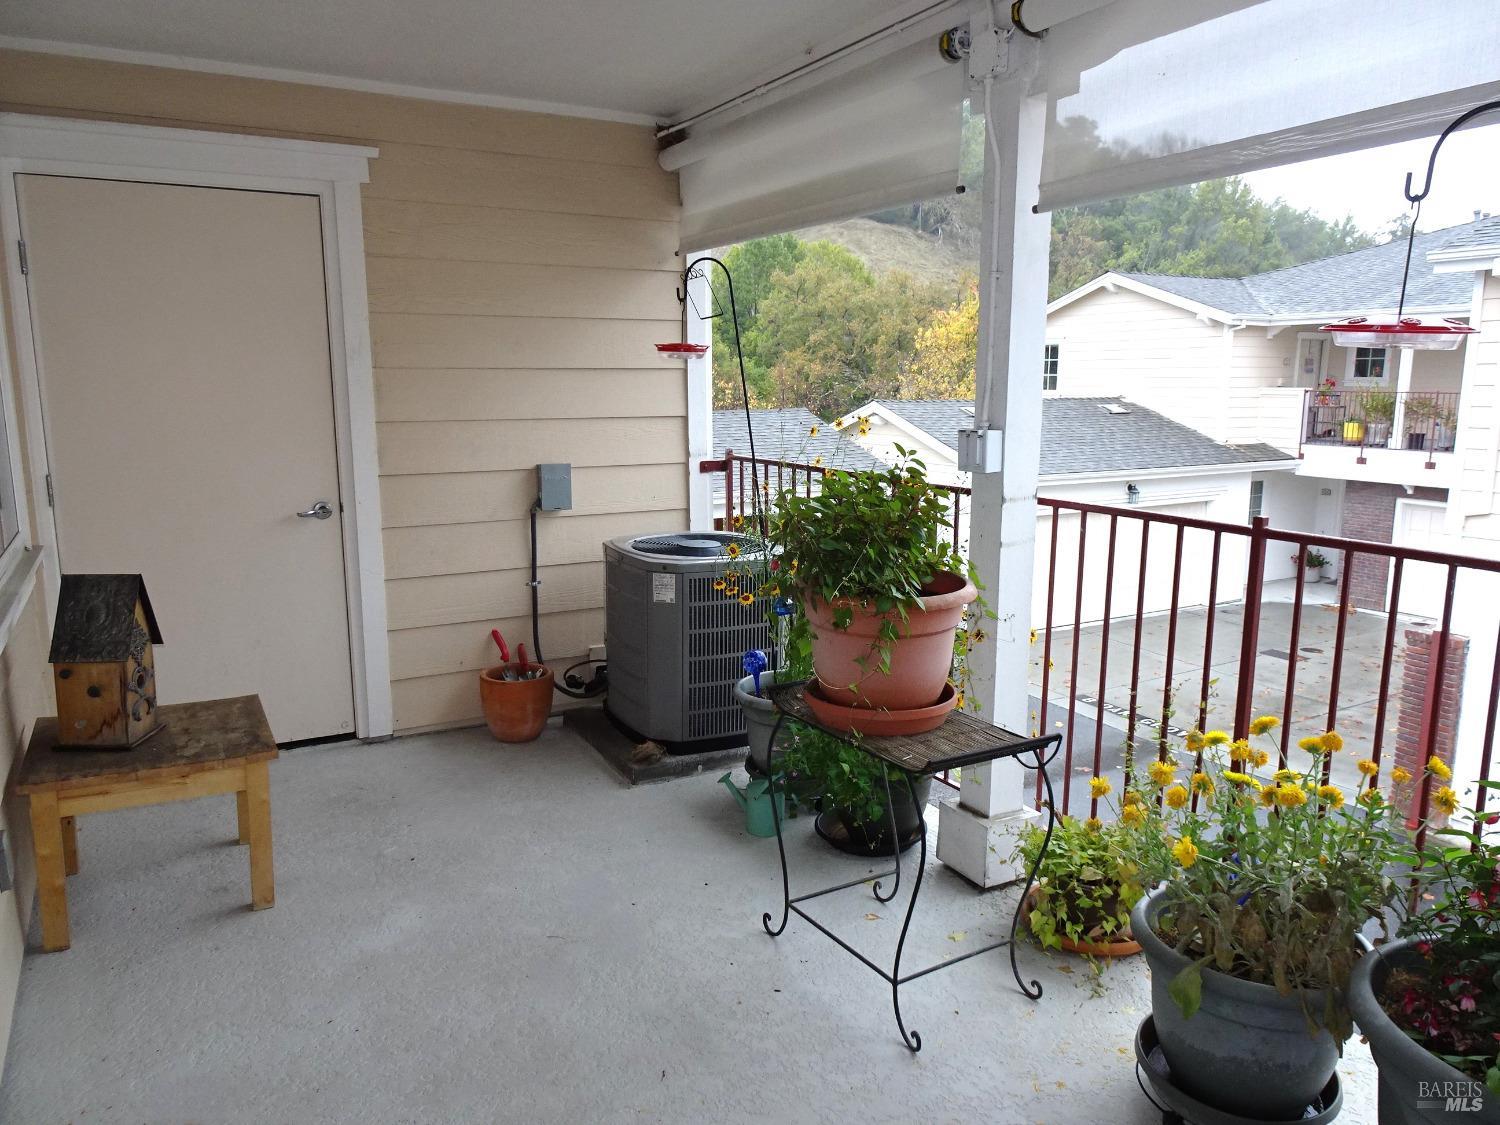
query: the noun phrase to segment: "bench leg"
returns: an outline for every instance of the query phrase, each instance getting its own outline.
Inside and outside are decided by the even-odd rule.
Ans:
[[[72,816],[61,817],[65,871],[68,876],[76,875],[80,870],[78,850],[76,818]]]
[[[255,910],[271,908],[275,905],[269,777],[267,761],[248,763],[245,767],[246,789],[242,792],[250,855],[251,885],[251,907]]]
[[[29,800],[38,888],[38,900],[41,917],[42,944],[45,952],[66,951],[70,946],[70,938],[66,888],[66,863],[63,825],[55,793],[34,793]]]
[[[250,842],[248,793],[244,790],[236,792],[237,811],[238,843],[244,845]]]

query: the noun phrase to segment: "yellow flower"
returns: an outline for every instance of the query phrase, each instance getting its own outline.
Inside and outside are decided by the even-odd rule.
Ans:
[[[726,547],[726,553],[730,559],[737,558],[741,553],[741,549],[737,543],[730,542]]]
[[[1300,783],[1302,775],[1296,771],[1286,768],[1282,768],[1277,770],[1273,775],[1273,780],[1279,783]]]
[[[1032,647],[1036,644],[1038,637],[1038,631],[1035,629],[1030,629],[1029,643]]]
[[[1102,820],[1096,817],[1090,817],[1085,820],[1084,825],[1085,829],[1092,832],[1100,832],[1103,828],[1103,824]]]
[[[1253,752],[1247,739],[1237,739],[1231,745],[1231,756],[1234,760],[1243,761],[1247,760],[1252,756]]]
[[[1451,815],[1459,808],[1459,795],[1450,787],[1445,785],[1437,789],[1432,795],[1432,803],[1443,812]]]
[[[823,465],[823,459],[821,455],[819,455],[814,457],[811,463],[815,467]]]
[[[743,525],[743,516],[737,515],[732,518],[731,523],[732,528],[737,529],[741,528]]]
[[[1383,799],[1378,789],[1370,788],[1361,793],[1357,799],[1359,803],[1369,808],[1374,808],[1381,804]]]
[[[1256,767],[1263,767],[1267,765],[1269,761],[1269,753],[1262,749],[1253,749],[1249,755],[1248,760],[1252,762]]]
[[[820,426],[815,424],[809,428],[809,437],[817,437],[820,431]]]
[[[1149,777],[1159,786],[1164,786],[1172,782],[1175,776],[1175,765],[1171,762],[1158,759],[1152,762],[1148,768]]]
[[[1195,753],[1203,748],[1205,744],[1203,733],[1195,729],[1189,731],[1185,741],[1186,749]]]
[[[1321,800],[1330,807],[1336,809],[1341,808],[1346,800],[1340,787],[1329,784],[1319,786],[1317,791]]]
[[[1263,715],[1252,720],[1249,730],[1252,735],[1258,736],[1268,732],[1280,725],[1280,721],[1277,717],[1269,715]]]
[[[739,593],[738,587],[734,585],[730,585],[724,590],[725,596],[730,598],[737,597]]]
[[[1090,779],[1090,788],[1091,796],[1095,798],[1103,797],[1109,794],[1112,790],[1111,782],[1106,778],[1101,776],[1097,776]]]
[[[1272,805],[1276,802],[1278,789],[1274,787],[1263,787],[1259,793],[1259,800],[1261,804],[1268,807]]]
[[[870,430],[870,425],[867,423],[861,423],[857,429],[857,434],[860,436],[865,436],[869,434]]]
[[[727,583],[724,579],[720,578],[713,581],[713,589],[717,591],[723,591],[727,588]]]
[[[1330,730],[1322,735],[1320,741],[1323,749],[1331,753],[1340,751],[1344,745],[1344,741],[1341,736],[1335,731]]]
[[[1123,796],[1123,803],[1126,807],[1142,805],[1143,800],[1142,795],[1136,790],[1127,790]]]
[[[1427,771],[1436,777],[1444,781],[1450,781],[1453,775],[1447,764],[1434,754],[1429,760],[1426,767]]]
[[[750,606],[754,601],[754,595],[747,591],[739,595],[739,600],[742,605]]]
[[[1214,788],[1213,782],[1207,774],[1202,772],[1197,772],[1192,775],[1191,784],[1193,791],[1203,795],[1208,795],[1212,793]]]
[[[1224,779],[1232,783],[1243,785],[1250,784],[1253,780],[1249,775],[1240,772],[1225,770],[1222,775]]]
[[[1396,766],[1391,773],[1391,780],[1398,785],[1402,785],[1411,781],[1412,777],[1411,772],[1400,766]]]
[[[1191,837],[1183,836],[1172,847],[1173,856],[1183,868],[1190,868],[1196,863],[1199,853]]]
[[[1213,730],[1206,732],[1203,736],[1203,740],[1206,746],[1216,746],[1226,744],[1231,741],[1230,736],[1225,732],[1221,730]]]
[[[1317,754],[1322,753],[1325,749],[1321,738],[1316,736],[1308,736],[1299,740],[1298,745],[1301,749],[1311,754]]]
[[[1290,808],[1304,805],[1307,799],[1306,794],[1301,788],[1288,785],[1277,786],[1275,793],[1275,801],[1284,808]]]
[[[1187,805],[1189,797],[1188,789],[1179,784],[1175,784],[1166,790],[1164,798],[1167,805],[1174,809],[1180,809]]]
[[[1360,774],[1366,777],[1372,777],[1376,776],[1379,770],[1379,765],[1370,759],[1361,759],[1356,762],[1356,766]]]
[[[836,419],[833,424],[836,429],[841,429],[844,427],[845,423],[843,419]]]
[[[1121,819],[1128,827],[1138,827],[1145,822],[1146,816],[1144,808],[1138,804],[1127,804],[1121,811]]]

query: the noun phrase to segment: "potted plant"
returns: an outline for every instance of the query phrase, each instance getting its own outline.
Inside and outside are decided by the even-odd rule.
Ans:
[[[1350,1005],[1379,1069],[1379,1120],[1384,1125],[1462,1120],[1500,1122],[1500,840],[1493,827],[1500,817],[1474,814],[1471,831],[1444,830],[1423,851],[1419,870],[1420,908],[1410,913],[1399,928],[1403,939],[1383,946],[1361,959],[1351,981]],[[1443,812],[1455,812],[1458,796],[1445,785],[1435,791],[1433,802]],[[1500,790],[1500,782],[1480,783]]]
[[[1320,581],[1326,568],[1330,565],[1330,559],[1315,548],[1308,546],[1302,554],[1303,564],[1303,579],[1306,584],[1312,584]],[[1298,561],[1298,555],[1294,555],[1290,557],[1294,564]]]
[[[1365,444],[1374,447],[1383,447],[1388,443],[1396,406],[1396,397],[1393,392],[1373,390],[1364,393],[1362,405],[1362,414],[1366,423]]]
[[[827,473],[817,495],[782,494],[770,515],[770,534],[780,549],[783,582],[807,619],[812,669],[823,701],[850,714],[850,729],[867,729],[857,712],[922,710],[956,703],[956,690],[950,681],[955,655],[955,633],[977,591],[969,565],[944,533],[952,518],[944,492],[927,484],[924,467],[911,451],[897,446],[897,461],[884,471]]]
[[[1406,432],[1405,448],[1416,450],[1426,449],[1427,439],[1438,410],[1438,401],[1434,395],[1414,394],[1407,397],[1404,412],[1404,421]]]
[[[1029,928],[1043,948],[1060,949],[1085,956],[1092,961],[1134,955],[1142,950],[1130,933],[1130,911],[1143,892],[1138,869],[1125,857],[1125,838],[1144,817],[1140,809],[1106,825],[1097,818],[1059,817],[1044,854],[1045,829],[1033,825],[1023,836],[1016,852],[1028,870],[1041,854],[1036,883],[1023,909]],[[1091,782],[1096,793],[1108,792],[1108,779],[1096,778]]]
[[[822,808],[815,825],[820,836],[836,847],[854,854],[894,854],[898,843],[901,851],[915,844],[923,827],[923,815],[930,793],[931,777],[920,778],[915,785],[915,803],[904,776],[892,769],[888,778],[879,761],[854,744],[806,725],[794,724],[792,738],[778,760],[784,784],[802,800],[818,799]],[[893,839],[890,808],[895,809],[895,833]]]
[[[1203,766],[1182,779],[1175,759],[1153,762],[1133,802],[1146,823],[1124,843],[1145,884],[1160,883],[1132,911],[1132,934],[1141,943],[1152,973],[1152,1023],[1176,1084],[1186,1093],[1226,1113],[1262,1120],[1297,1120],[1328,1084],[1353,1023],[1346,999],[1360,929],[1394,905],[1402,891],[1386,870],[1405,845],[1394,809],[1373,786],[1348,805],[1341,789],[1324,781],[1326,763],[1343,745],[1336,731],[1300,740],[1300,765],[1262,774],[1270,754],[1215,730],[1187,738],[1189,753],[1203,752]],[[1279,724],[1270,716],[1255,719],[1251,730],[1264,736]]]
[[[1443,404],[1437,404],[1434,409],[1432,431],[1432,449],[1442,451],[1453,450],[1455,442],[1456,413],[1453,407]]]

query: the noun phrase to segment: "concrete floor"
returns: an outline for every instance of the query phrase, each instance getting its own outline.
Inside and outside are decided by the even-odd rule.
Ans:
[[[1141,1125],[1158,1121],[1133,1079],[1132,1035],[1150,1000],[1140,959],[1111,967],[1096,998],[1083,963],[1022,947],[1021,966],[1047,989],[1037,1004],[1018,994],[1002,950],[906,986],[903,1010],[926,1044],[914,1057],[897,1041],[885,985],[795,916],[781,939],[768,939],[758,921],[780,894],[774,842],[745,836],[740,811],[711,774],[630,790],[573,734],[552,728],[530,748],[502,748],[478,730],[288,753],[272,767],[278,906],[250,914],[246,852],[233,844],[233,802],[218,798],[81,819],[81,873],[70,880],[74,948],[58,955],[27,954],[0,1105],[0,1120],[34,1125],[68,1122],[809,1122],[892,1121]],[[1014,892],[979,895],[933,860],[906,964],[954,955],[1007,926]],[[894,943],[898,912],[857,889],[826,899],[820,913],[870,951]],[[855,877],[869,865],[826,848],[803,817],[791,823],[789,854],[800,886]],[[1356,1040],[1346,1052],[1347,1122],[1374,1121],[1373,1066]]]
[[[1347,617],[1336,726],[1346,739],[1347,750],[1334,758],[1335,780],[1352,790],[1359,783],[1355,760],[1369,755],[1373,742],[1386,624],[1384,613],[1355,612]],[[1298,637],[1298,658],[1291,726],[1293,751],[1298,738],[1327,729],[1333,655],[1338,625],[1337,586],[1322,584],[1306,587]],[[1293,587],[1290,583],[1270,583],[1262,610],[1254,684],[1254,714],[1282,715],[1286,695]],[[1206,638],[1207,611],[1201,607],[1179,611],[1171,681],[1176,705],[1168,725],[1184,729],[1197,726]],[[1229,603],[1218,606],[1210,663],[1211,681],[1206,729],[1232,729],[1243,619],[1243,605]],[[1151,724],[1161,719],[1170,618],[1166,614],[1145,618],[1141,631],[1141,661],[1138,697],[1143,716]],[[1135,626],[1133,616],[1111,620],[1103,699],[1120,714],[1106,714],[1106,725],[1123,731],[1129,702]],[[1073,637],[1071,628],[1054,630],[1048,692],[1053,709],[1053,729],[1066,729],[1066,709],[1072,677]],[[1092,716],[1099,693],[1102,630],[1098,624],[1082,628],[1077,672],[1080,713]],[[1382,753],[1388,753],[1395,742],[1402,671],[1404,635],[1399,627],[1393,659]],[[1043,645],[1040,636],[1032,656],[1030,677],[1034,692],[1040,688]],[[1142,726],[1137,739],[1154,744],[1158,727]]]

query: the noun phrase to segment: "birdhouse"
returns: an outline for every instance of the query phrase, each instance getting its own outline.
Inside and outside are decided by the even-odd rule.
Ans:
[[[81,749],[130,749],[159,729],[152,644],[161,644],[161,636],[140,574],[90,575],[62,575],[50,659],[53,665],[58,718],[58,746]]]

